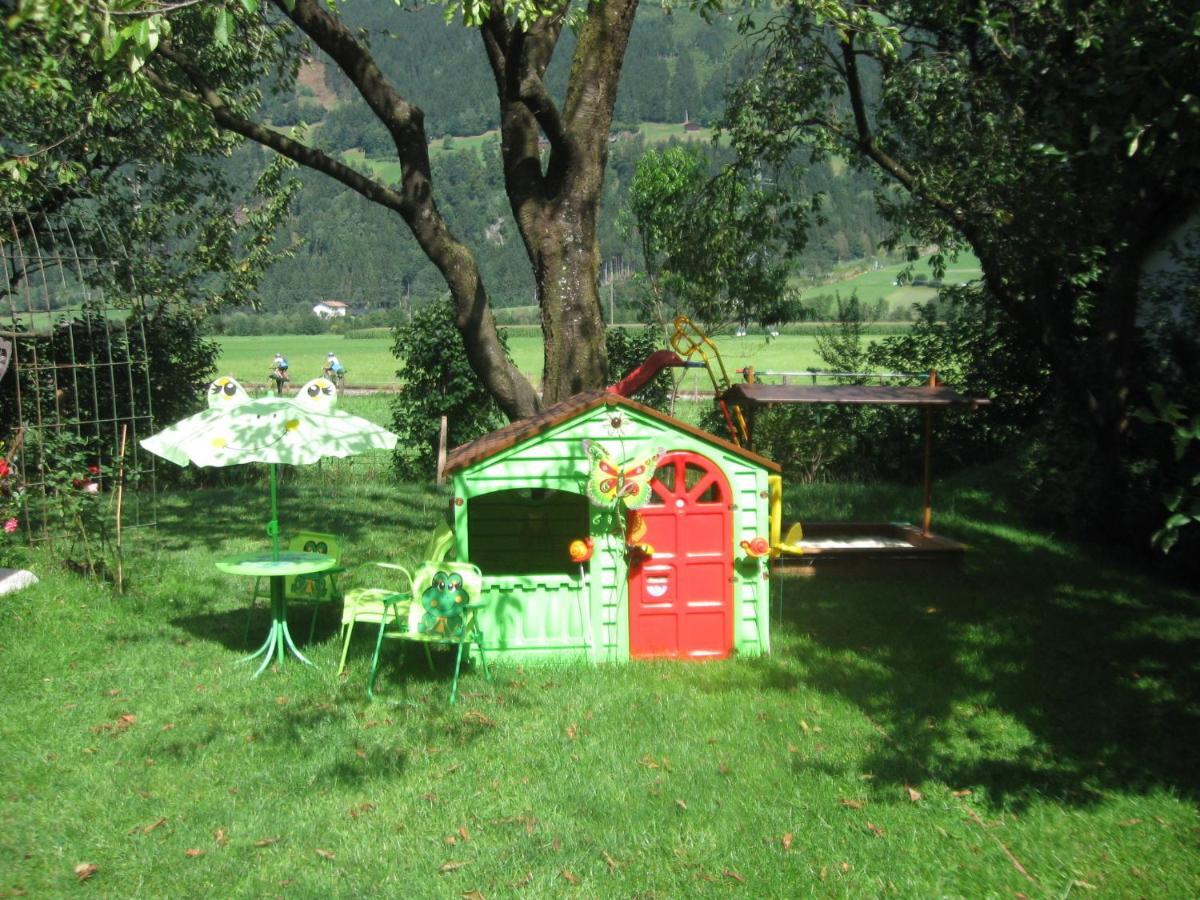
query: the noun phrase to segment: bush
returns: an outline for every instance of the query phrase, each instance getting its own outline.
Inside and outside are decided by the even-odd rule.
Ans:
[[[147,415],[153,411],[155,429],[176,421],[203,407],[203,386],[212,379],[219,347],[200,336],[200,322],[190,312],[163,305],[156,310],[132,314],[123,325],[95,311],[84,311],[71,320],[59,320],[48,334],[22,334],[16,342],[17,367],[0,382],[0,439],[11,440],[18,422],[27,428],[19,459],[30,486],[24,493],[23,505],[34,512],[34,518],[82,543],[84,560],[97,558],[85,545],[96,531],[90,505],[76,507],[65,503],[76,480],[84,479],[88,470],[110,474],[118,470],[118,442],[122,427],[127,425],[126,478],[132,483],[137,477],[136,442],[152,432]],[[158,481],[180,476],[185,470],[172,466],[158,468]],[[51,370],[71,374],[56,383],[46,376]]]
[[[393,403],[392,430],[400,437],[393,458],[397,474],[404,479],[428,479],[436,470],[437,451],[441,415],[448,418],[448,446],[453,447],[469,441],[498,427],[504,420],[499,408],[469,365],[461,336],[454,324],[453,310],[447,302],[435,302],[414,312],[412,321],[394,328],[393,355],[403,361],[397,374],[405,387]]]
[[[360,328],[351,329],[344,332],[343,337],[348,340],[365,339],[376,339],[390,337],[394,329],[384,326]]]
[[[1040,419],[1049,395],[1048,369],[1032,336],[1023,336],[1015,323],[1000,311],[981,285],[945,287],[938,302],[920,306],[916,322],[907,333],[889,337],[872,346],[867,356],[869,364],[888,371],[919,372],[936,369],[940,380],[969,395],[994,398],[997,403],[984,411],[940,413],[937,425],[939,458],[949,458],[958,463],[987,461],[1012,450]]]

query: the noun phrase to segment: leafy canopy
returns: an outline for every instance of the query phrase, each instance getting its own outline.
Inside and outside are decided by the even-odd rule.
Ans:
[[[679,147],[648,151],[638,163],[630,192],[632,226],[640,237],[648,278],[644,316],[663,325],[683,313],[712,332],[735,322],[757,321],[769,325],[791,317],[795,303],[787,284],[787,233],[795,207],[779,207],[780,194],[753,178],[748,179],[731,167],[710,176],[709,163],[698,149]]]

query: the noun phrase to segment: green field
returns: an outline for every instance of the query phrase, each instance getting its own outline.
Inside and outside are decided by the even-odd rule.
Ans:
[[[348,339],[340,335],[287,335],[283,336],[224,336],[216,338],[222,350],[218,364],[218,374],[231,375],[247,385],[265,384],[274,353],[281,352],[288,358],[293,386],[297,386],[321,374],[326,352],[335,352],[347,370],[347,386],[386,386],[399,384],[395,374],[400,362],[391,355],[392,340],[382,338]],[[816,336],[809,334],[785,334],[775,338],[753,333],[743,337],[724,336],[715,339],[731,381],[740,380],[735,370],[751,365],[760,372],[792,372],[826,368],[816,354]],[[506,328],[509,349],[518,368],[531,379],[540,381],[542,366],[542,339],[538,326]],[[710,387],[704,370],[687,370],[681,385],[682,391],[703,391]]]
[[[32,332],[44,332],[49,330],[59,321],[72,319],[80,315],[82,307],[76,304],[49,311],[41,309],[32,310],[23,310],[11,303],[8,308],[0,309],[0,319],[7,327],[17,323]],[[114,322],[124,321],[130,310],[110,308],[101,311],[104,316]]]
[[[931,287],[896,284],[897,280],[905,265],[898,263],[858,274],[848,278],[838,279],[835,272],[832,282],[805,288],[802,292],[802,300],[835,292],[846,299],[855,291],[860,301],[873,302],[882,299],[891,305],[898,305],[928,302],[936,297],[937,291]],[[972,254],[965,253],[948,266],[943,280],[943,284],[960,284],[979,279],[982,274],[978,261]],[[913,277],[923,275],[931,279],[934,275],[924,259],[913,266]]]
[[[280,352],[289,360],[291,382],[296,386],[322,374],[326,353],[333,351],[347,370],[347,385],[362,384],[384,385],[396,383],[395,372],[399,363],[390,353],[391,339],[377,338],[349,340],[340,335],[281,335],[277,336],[220,336],[215,339],[222,349],[218,362],[218,374],[231,375],[246,384],[265,383],[272,364],[274,352]]]
[[[638,129],[647,144],[663,143],[673,138],[685,141],[711,142],[713,129],[705,128],[688,132],[681,123],[642,123]],[[363,169],[389,183],[398,182],[401,173],[400,164],[391,158],[380,159],[368,158],[360,148],[342,152],[343,161],[357,168]],[[434,159],[445,152],[467,149],[479,151],[489,143],[498,140],[498,130],[491,130],[477,135],[450,137],[448,145],[445,138],[434,140],[429,146],[430,158]]]

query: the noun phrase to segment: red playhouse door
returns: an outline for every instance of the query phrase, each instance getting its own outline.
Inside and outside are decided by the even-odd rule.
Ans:
[[[654,554],[648,558],[632,556],[629,575],[631,657],[722,658],[729,656],[733,645],[732,535],[729,485],[720,469],[710,460],[692,452],[674,451],[663,456],[654,476],[651,501],[638,511],[647,529],[640,543],[649,544]]]

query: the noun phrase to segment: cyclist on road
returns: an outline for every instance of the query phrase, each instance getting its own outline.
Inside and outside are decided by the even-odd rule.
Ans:
[[[324,371],[325,377],[336,383],[341,381],[344,378],[345,370],[335,354],[330,351],[327,355]]]
[[[282,397],[284,384],[290,380],[288,372],[289,366],[287,359],[281,354],[277,352],[272,363],[272,369],[269,376],[276,386],[276,394]]]

